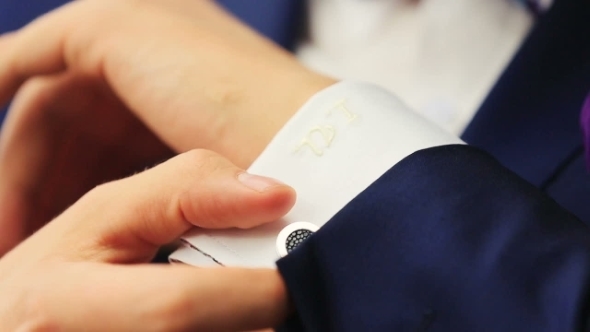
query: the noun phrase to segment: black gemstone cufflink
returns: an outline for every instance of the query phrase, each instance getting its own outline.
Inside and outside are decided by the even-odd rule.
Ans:
[[[307,222],[295,222],[285,227],[278,235],[276,244],[277,252],[281,258],[285,256],[296,248],[307,239],[320,228],[314,224]]]

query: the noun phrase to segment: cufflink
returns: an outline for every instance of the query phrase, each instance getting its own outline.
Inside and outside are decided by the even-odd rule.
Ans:
[[[277,237],[276,246],[277,252],[280,257],[284,257],[296,248],[307,239],[320,228],[314,224],[307,222],[296,222],[291,224],[290,224],[281,230]]]

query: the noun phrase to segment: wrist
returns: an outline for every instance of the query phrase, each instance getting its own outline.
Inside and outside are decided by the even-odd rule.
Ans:
[[[262,83],[256,86],[251,96],[257,96],[249,99],[237,110],[231,111],[234,115],[223,127],[216,143],[218,144],[217,151],[226,156],[239,166],[245,168],[249,167],[252,163],[262,152],[278,132],[289,120],[312,96],[336,82],[334,79],[333,79],[305,69],[281,75],[276,75],[274,79]]]

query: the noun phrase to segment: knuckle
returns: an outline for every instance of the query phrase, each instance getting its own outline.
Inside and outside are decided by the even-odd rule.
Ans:
[[[182,191],[178,193],[174,204],[177,208],[177,213],[186,222],[197,226],[213,228],[225,227],[226,216],[235,214],[234,208],[227,203],[227,197],[221,194],[218,187],[219,182],[215,179],[219,179],[225,176],[230,176],[232,169],[236,169],[230,162],[213,152],[206,150],[193,150],[184,154],[183,161],[192,176],[188,178],[196,184],[188,186]]]
[[[16,112],[20,112],[24,111],[29,112],[33,110],[41,114],[32,114],[32,116],[42,116],[41,110],[47,108],[54,101],[55,96],[49,88],[50,86],[50,81],[46,78],[32,78],[34,79],[27,80],[19,90],[16,95],[11,106],[11,111]],[[59,116],[58,112],[51,112],[51,116]],[[46,118],[50,118],[47,115]]]
[[[71,208],[84,215],[93,211],[99,211],[107,209],[112,204],[118,190],[117,188],[119,181],[125,181],[123,180],[118,180],[102,184],[95,187],[82,196]]]
[[[39,98],[44,97],[44,99],[47,99],[51,96],[42,93],[47,89],[44,89],[48,86],[48,82],[47,78],[34,78],[25,82],[19,91],[20,92],[16,95],[22,98],[27,99],[33,96]]]
[[[85,201],[89,201],[93,204],[98,204],[98,203],[109,199],[112,195],[118,182],[122,180],[118,180],[109,182],[98,185],[89,191],[83,198]]]
[[[175,205],[177,207],[176,212],[180,219],[186,223],[191,225],[203,227],[203,221],[206,220],[209,224],[211,215],[216,215],[210,212],[212,205],[216,205],[215,201],[215,197],[209,196],[205,199],[200,195],[200,191],[188,189],[178,194]]]
[[[218,171],[227,169],[233,166],[230,162],[223,158],[213,151],[202,149],[194,149],[182,154],[179,159],[183,166],[192,172],[191,174],[197,175],[197,178],[202,178],[210,175]]]
[[[200,167],[204,167],[211,164],[214,164],[216,159],[218,158],[216,154],[210,150],[202,149],[194,149],[189,151],[182,154],[182,158],[189,164],[195,165],[199,165]]]

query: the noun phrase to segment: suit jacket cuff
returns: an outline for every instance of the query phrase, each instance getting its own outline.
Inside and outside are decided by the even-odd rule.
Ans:
[[[337,331],[570,331],[584,328],[590,260],[590,235],[587,227],[544,194],[500,165],[487,154],[469,146],[444,146],[419,151],[398,163],[333,217],[327,224],[288,256],[278,261],[277,265],[287,285],[298,314],[280,329],[286,330]]]

